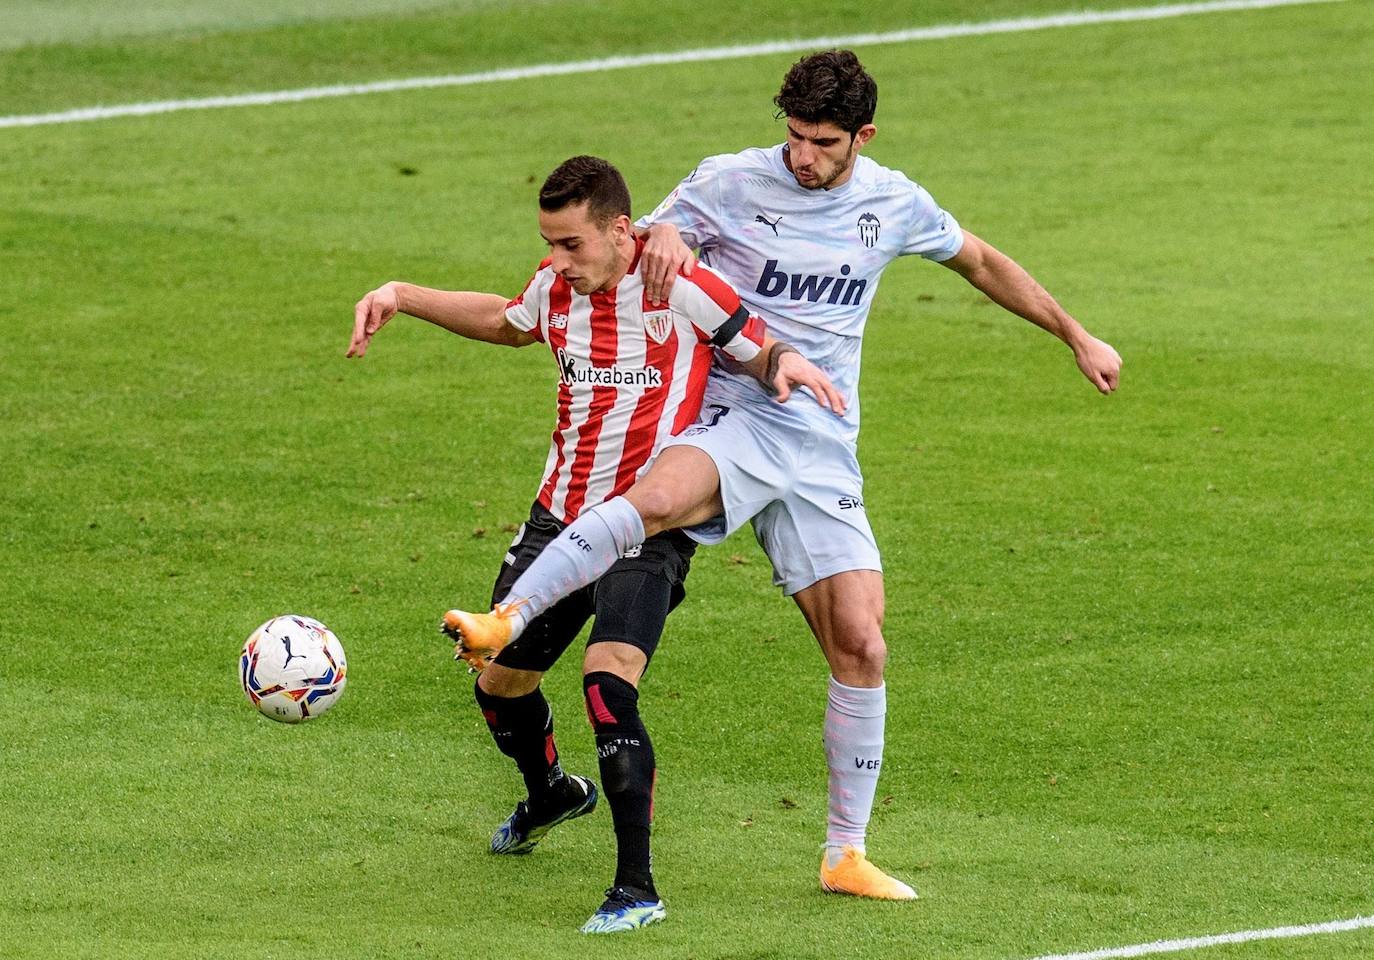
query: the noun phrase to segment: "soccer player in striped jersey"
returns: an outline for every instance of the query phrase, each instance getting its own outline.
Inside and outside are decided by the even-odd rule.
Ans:
[[[713,371],[706,395],[707,416],[671,441],[647,475],[625,495],[581,516],[569,533],[594,545],[592,551],[547,550],[490,614],[466,615],[468,634],[491,647],[520,632],[525,619],[599,572],[594,556],[632,547],[646,534],[682,526],[697,542],[714,543],[747,521],[773,564],[775,582],[796,600],[832,671],[823,734],[829,772],[830,805],[819,883],[826,891],[887,899],[914,899],[916,891],[869,862],[864,845],[883,754],[885,712],[884,590],[879,553],[864,507],[856,444],[859,426],[858,380],[862,333],[882,272],[897,257],[915,255],[950,268],[999,305],[1052,333],[1070,347],[1079,370],[1104,395],[1116,390],[1121,360],[1112,346],[1091,336],[1020,265],[965,229],[918,184],[860,154],[875,133],[876,84],[850,51],[830,51],[803,58],[788,72],[775,102],[788,131],[784,144],[706,158],[641,225],[651,232],[645,255],[650,297],[681,283],[697,247],[703,261],[735,283],[747,305],[830,376],[849,403],[841,418],[806,400],[779,407],[729,366]]]
[[[376,332],[398,311],[419,317],[467,338],[517,347],[543,341],[558,363],[557,418],[543,480],[527,521],[518,531],[495,584],[493,602],[504,595],[531,561],[585,511],[623,494],[642,475],[663,443],[696,420],[716,349],[753,376],[780,402],[801,386],[825,407],[843,410],[841,398],[823,374],[794,350],[768,336],[760,318],[744,307],[733,288],[707,268],[682,278],[664,304],[649,305],[639,271],[644,241],[631,228],[629,193],[618,171],[604,160],[581,155],[562,163],[541,187],[539,224],[551,253],[515,300],[485,293],[442,291],[391,281],[359,300],[348,356],[363,356]],[[552,712],[540,689],[540,680],[589,620],[595,618],[584,661],[584,693],[617,840],[617,869],[605,901],[583,928],[585,932],[617,932],[660,920],[666,913],[651,876],[649,848],[655,769],[652,745],[638,710],[638,683],[659,640],[668,614],[684,598],[684,583],[695,543],[679,531],[665,531],[606,561],[604,575],[533,618],[521,637],[497,653],[458,643],[456,653],[479,672],[474,693],[497,746],[516,763],[529,793],[491,838],[492,853],[528,853],[554,825],[592,811],[598,796],[591,780],[562,772],[553,734]]]

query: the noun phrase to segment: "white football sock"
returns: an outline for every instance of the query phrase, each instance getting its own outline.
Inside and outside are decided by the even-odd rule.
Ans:
[[[524,600],[516,612],[518,620],[514,634],[518,635],[528,623],[564,597],[595,581],[607,571],[623,553],[643,542],[645,533],[643,523],[636,509],[623,497],[616,497],[584,512],[560,534],[550,542],[515,582],[502,603]]]
[[[841,846],[852,846],[864,852],[866,829],[872,810],[883,753],[886,704],[884,687],[860,688],[843,685],[831,676],[829,683],[828,701],[824,724],[824,741],[829,773],[829,807],[826,842],[827,854],[834,857]]]

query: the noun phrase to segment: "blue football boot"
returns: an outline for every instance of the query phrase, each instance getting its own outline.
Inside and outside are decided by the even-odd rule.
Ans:
[[[522,854],[530,852],[552,828],[566,821],[592,812],[596,807],[598,794],[595,784],[587,778],[568,774],[566,779],[573,787],[568,790],[569,798],[567,803],[537,820],[531,812],[527,801],[519,801],[515,810],[495,832],[491,840],[490,851],[494,854]]]
[[[606,892],[607,898],[600,908],[581,928],[582,933],[612,933],[634,930],[665,919],[666,909],[661,899],[632,887],[614,886]]]

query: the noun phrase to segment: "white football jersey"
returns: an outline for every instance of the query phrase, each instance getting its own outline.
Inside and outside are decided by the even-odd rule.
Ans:
[[[956,219],[938,206],[927,191],[901,174],[860,155],[848,182],[831,190],[802,188],[784,163],[784,145],[706,158],[639,226],[668,221],[678,227],[687,245],[700,249],[701,259],[731,282],[750,311],[763,317],[772,336],[789,343],[825,371],[850,404],[840,430],[854,439],[859,425],[858,384],[862,333],[884,268],[896,257],[915,254],[940,263],[958,254],[964,238]],[[710,391],[743,401],[768,399],[754,379],[715,368]],[[820,408],[803,401],[796,412],[809,408],[812,416]]]

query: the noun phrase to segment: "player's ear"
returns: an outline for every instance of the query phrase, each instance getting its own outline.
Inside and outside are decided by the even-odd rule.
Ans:
[[[854,135],[854,149],[859,150],[876,135],[876,127],[870,123],[859,128]]]
[[[633,239],[633,226],[628,216],[621,214],[614,219],[611,224],[611,234],[614,241],[619,243],[627,239]]]

